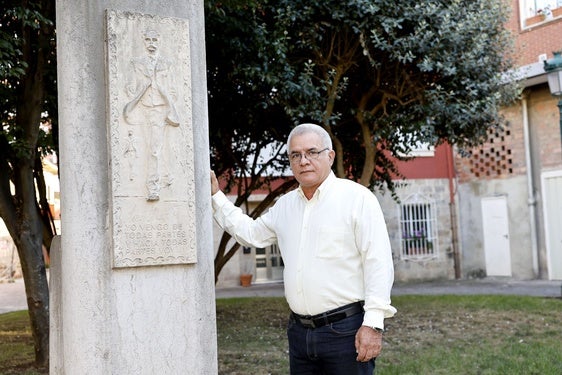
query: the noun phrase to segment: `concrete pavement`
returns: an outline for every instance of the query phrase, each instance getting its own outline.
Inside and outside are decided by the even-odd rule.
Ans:
[[[13,282],[7,283],[0,283],[0,314],[9,312],[13,311],[26,310],[27,306],[25,292],[25,288],[24,284],[23,279],[19,278]]]
[[[484,294],[495,295],[522,295],[544,297],[553,297],[562,298],[562,281],[534,280],[512,280],[497,278],[487,278],[474,280],[452,280],[410,283],[395,283],[391,294],[395,296],[404,295],[441,295],[445,294],[468,295]],[[279,297],[284,295],[283,283],[268,283],[266,284],[255,284],[249,287],[216,288],[216,298],[249,297]],[[23,279],[17,279],[12,283],[0,283],[0,314],[12,311],[26,310],[27,306]]]
[[[395,283],[392,290],[392,296],[407,295],[442,295],[446,294],[467,295],[487,294],[492,295],[520,295],[550,297],[562,297],[562,281],[538,280],[511,280],[505,279],[485,278],[487,279],[467,280],[448,280],[421,282],[401,283]],[[217,298],[241,297],[264,296],[283,296],[284,291],[282,283],[272,283],[270,284],[254,284],[249,287],[218,288],[216,291]]]

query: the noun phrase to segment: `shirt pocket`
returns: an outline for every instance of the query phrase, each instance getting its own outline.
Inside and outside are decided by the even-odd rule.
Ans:
[[[340,258],[344,255],[344,250],[351,245],[352,238],[351,233],[340,227],[320,227],[317,234],[316,243],[316,257],[321,258]]]

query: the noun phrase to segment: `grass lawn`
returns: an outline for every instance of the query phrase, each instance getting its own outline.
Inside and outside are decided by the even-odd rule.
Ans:
[[[512,296],[402,296],[393,298],[393,304],[398,310],[396,317],[387,320],[383,351],[377,362],[377,375],[395,374],[400,375],[438,374],[481,375],[491,374],[512,375],[558,375],[562,374],[562,300],[557,298],[547,298]],[[288,375],[288,357],[285,330],[288,313],[288,308],[283,298],[217,299],[217,315],[219,375]],[[0,374],[46,374],[32,367],[33,353],[27,311],[0,315]]]

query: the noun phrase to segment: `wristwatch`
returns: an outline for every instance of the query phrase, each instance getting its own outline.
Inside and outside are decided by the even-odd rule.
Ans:
[[[378,327],[370,326],[368,327],[378,332],[383,333],[384,333],[384,330]]]

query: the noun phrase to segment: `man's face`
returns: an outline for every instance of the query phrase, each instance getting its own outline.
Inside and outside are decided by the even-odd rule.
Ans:
[[[155,53],[157,51],[158,47],[158,38],[157,36],[153,36],[147,35],[144,39],[145,48],[151,53]]]
[[[298,135],[292,137],[289,146],[289,155],[296,153],[301,153],[301,159],[293,160],[290,165],[293,173],[303,190],[313,192],[327,178],[330,173],[335,153],[333,150],[327,150],[319,153],[316,159],[306,157],[306,152],[313,151],[320,151],[325,149],[320,138],[317,134],[311,132]]]

